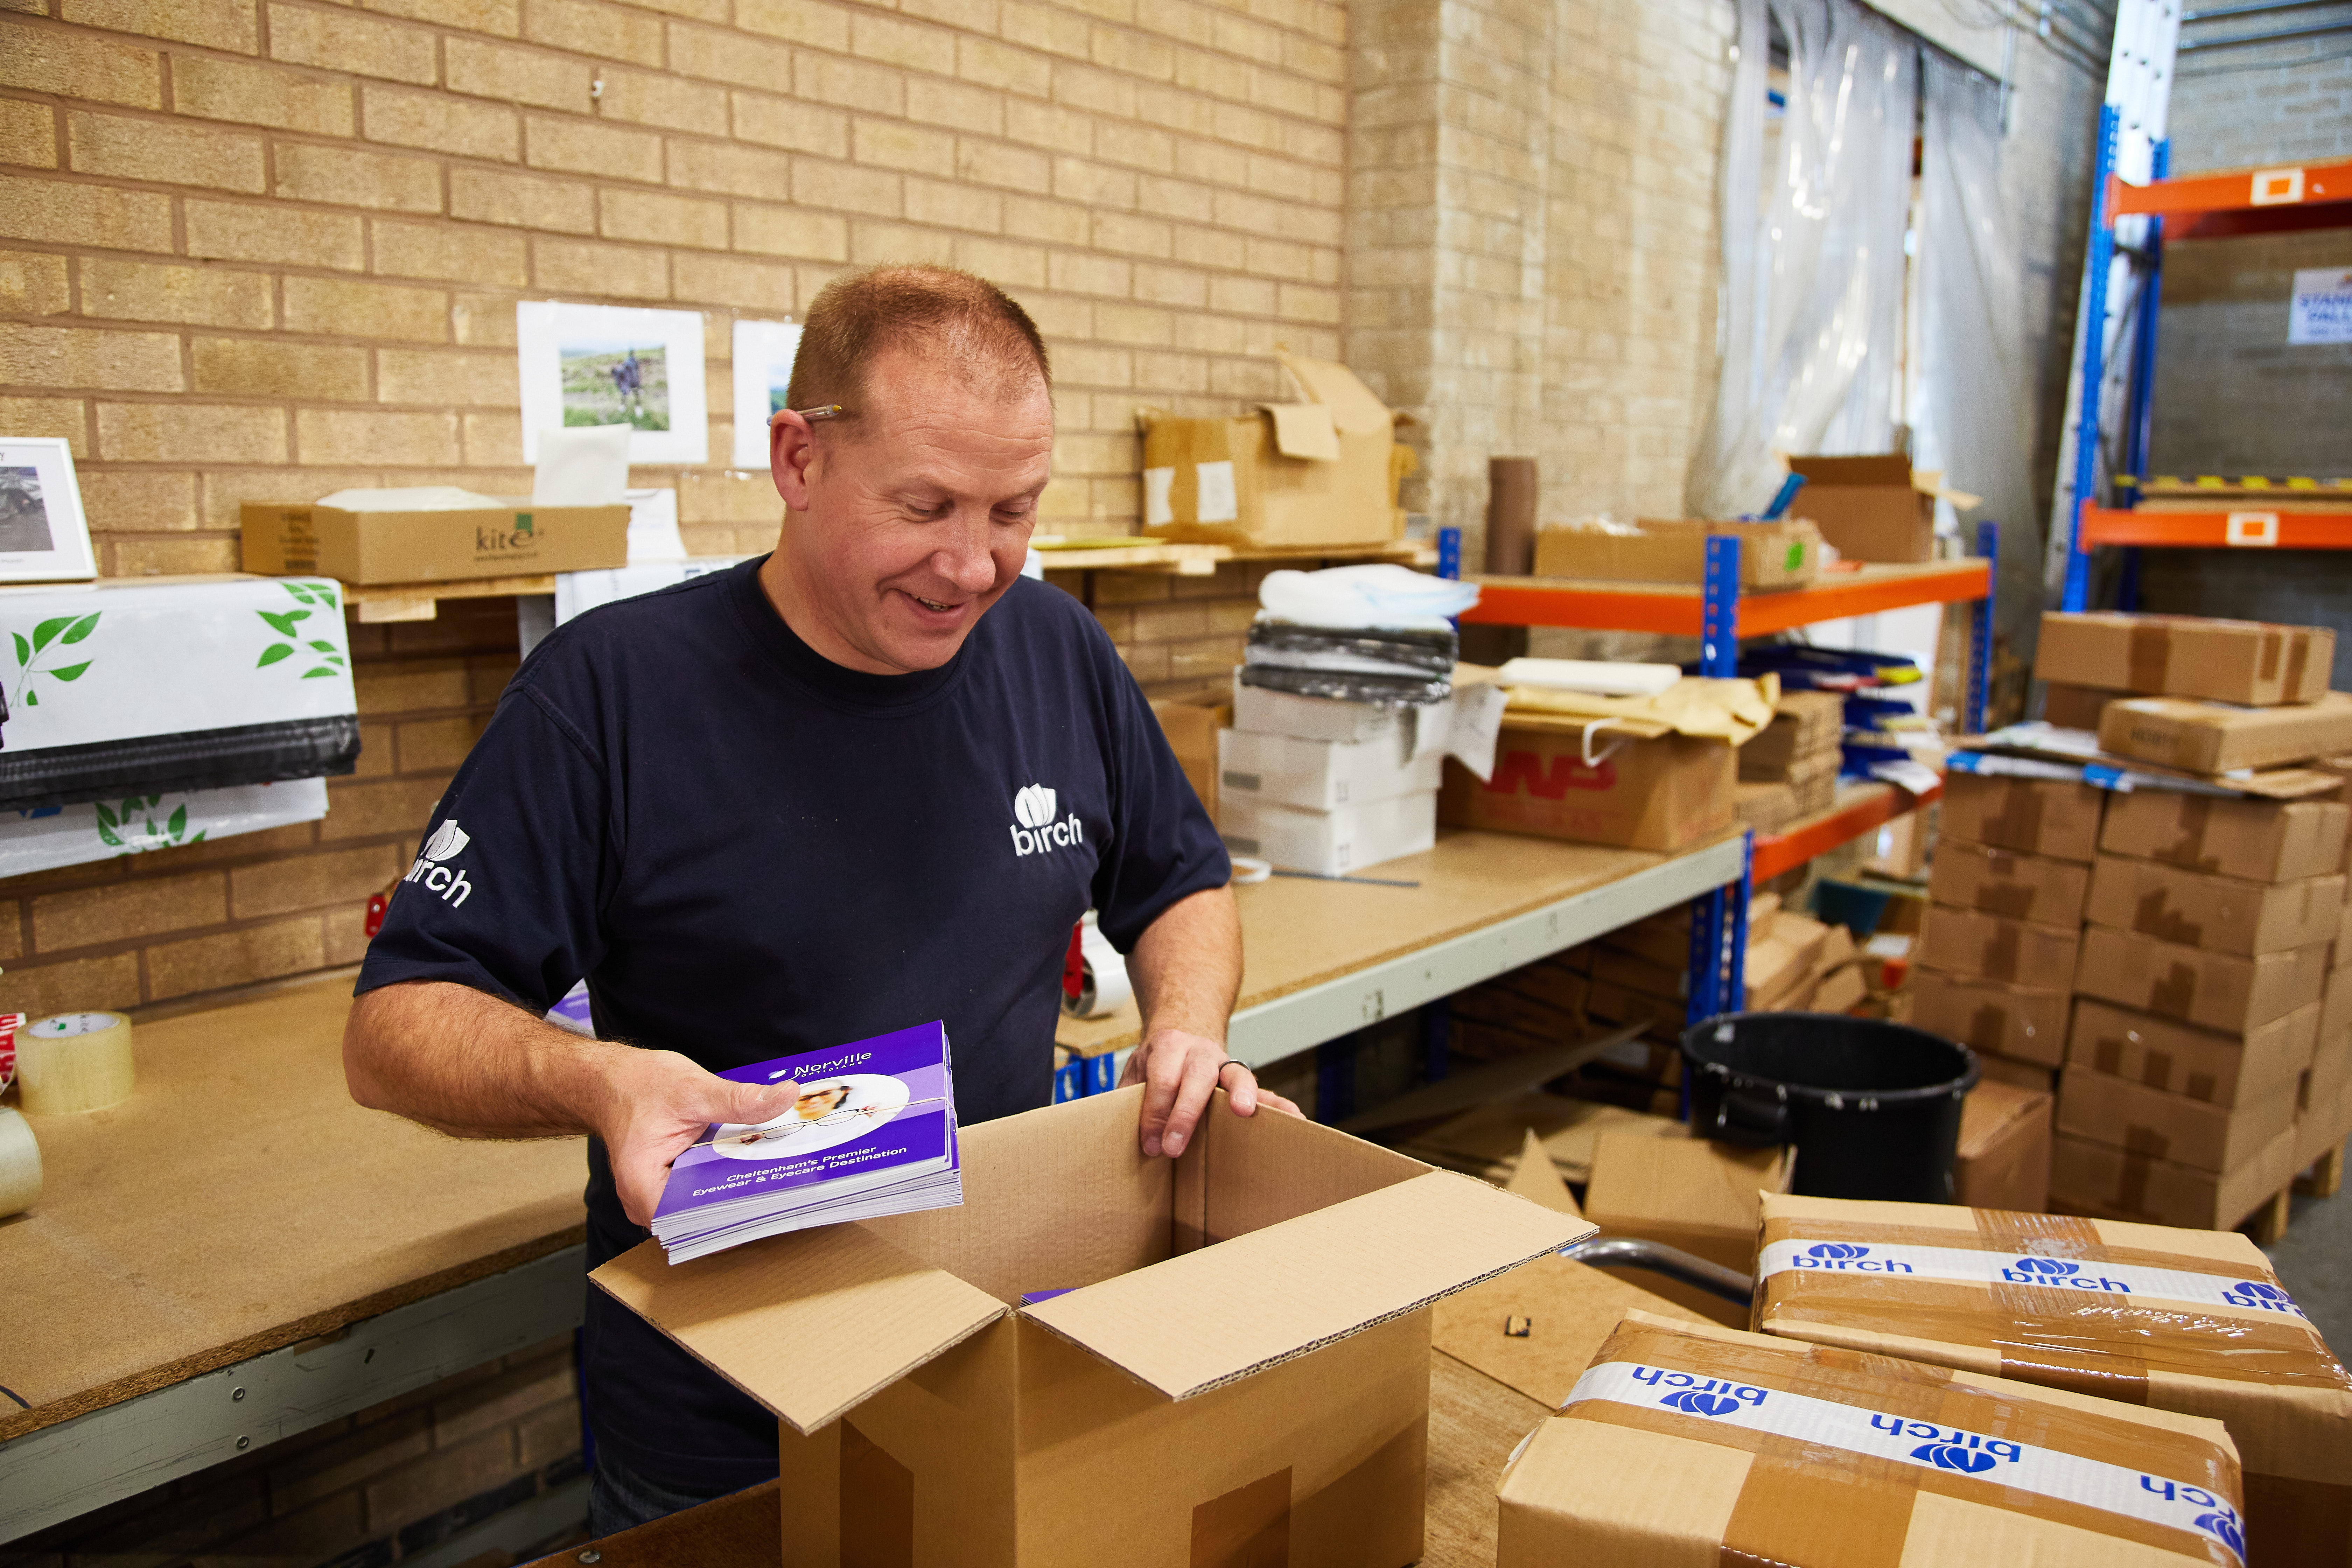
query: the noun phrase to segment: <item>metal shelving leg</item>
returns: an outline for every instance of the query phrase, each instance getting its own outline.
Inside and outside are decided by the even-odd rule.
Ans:
[[[1737,674],[1738,647],[1737,625],[1739,594],[1740,541],[1735,537],[1718,536],[1706,539],[1703,606],[1701,675],[1727,679]]]
[[[1462,531],[1459,528],[1442,528],[1437,532],[1438,559],[1434,574],[1440,578],[1458,580],[1461,574]]]
[[[2114,230],[2108,208],[2107,184],[2115,171],[2119,132],[2119,112],[2113,103],[2102,105],[2094,178],[2094,202],[2089,237],[2091,255],[2086,275],[2089,295],[2086,310],[2080,404],[2074,453],[2075,469],[2071,517],[2066,520],[2069,550],[2061,607],[2070,613],[2088,609],[2089,558],[2081,542],[2082,515],[2092,502],[2100,437],[2107,289],[2114,251]]]
[[[1326,1124],[1336,1124],[1353,1114],[1355,1108],[1355,1070],[1360,1035],[1351,1034],[1328,1041],[1317,1047],[1317,1101],[1314,1120]]]
[[[1978,523],[1976,554],[1989,563],[1986,595],[1973,608],[1963,721],[1968,734],[1985,734],[1989,718],[1990,680],[1994,626],[1994,600],[1999,576],[1999,524],[1991,520]]]
[[[1424,1082],[1437,1082],[1447,1077],[1450,1070],[1450,998],[1440,998],[1426,1005],[1422,1010],[1424,1053]]]
[[[2136,344],[2126,413],[2126,469],[2143,486],[2148,475],[2153,388],[2160,311],[2164,222],[2159,216],[2146,218],[2142,266],[2145,278],[2135,331]],[[2139,608],[2142,552],[2137,546],[2125,548],[2117,596],[2117,608],[2128,612]],[[2169,141],[2158,140],[2151,150],[2153,179],[2161,180],[2168,176]],[[2137,508],[2140,490],[2136,485],[2127,503]]]

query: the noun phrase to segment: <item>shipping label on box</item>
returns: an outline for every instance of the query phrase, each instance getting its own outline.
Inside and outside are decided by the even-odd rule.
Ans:
[[[2321,1032],[2322,1004],[2309,1003],[2242,1035],[2220,1034],[2085,996],[2075,1001],[2065,1059],[2095,1068],[2098,1072],[2226,1108],[2256,1100],[2293,1084],[2311,1061]]]
[[[2244,1034],[2320,998],[2326,978],[2326,942],[2249,958],[2158,941],[2105,926],[2090,926],[2084,929],[2075,987],[2078,993],[2226,1033]]]
[[[291,506],[248,502],[242,507],[242,564],[245,571],[268,575],[316,573],[360,584],[425,583],[616,568],[627,564],[628,505],[423,511],[352,511],[321,506]]]
[[[2109,853],[2149,858],[2200,872],[2262,882],[2287,881],[2336,869],[2344,852],[2352,810],[2335,801],[2277,802],[2141,788],[2109,799],[2098,847]]]
[[[1734,826],[1737,788],[1736,750],[1720,740],[1679,735],[1632,740],[1615,737],[1588,763],[1582,737],[1567,728],[1516,728],[1507,716],[1490,779],[1483,783],[1457,763],[1448,761],[1439,817],[1449,826],[1511,832],[1640,849],[1670,850],[1681,848]]]
[[[1982,1080],[1965,1098],[1954,1170],[1953,1202],[1968,1207],[2041,1212],[2047,1205],[2053,1120],[2052,1096],[1995,1080]]]
[[[1675,1323],[1633,1311],[1602,1346],[1563,1405],[1513,1455],[1497,1487],[1497,1568],[1556,1568],[1563,1563],[1868,1565],[2017,1563],[2049,1568],[2237,1563],[2243,1535],[2239,1451],[2221,1421],[2144,1409],[1983,1374],[1846,1354],[1791,1341]]]
[[[2225,1107],[2151,1088],[2075,1062],[2062,1071],[2056,1128],[2063,1133],[2123,1148],[2127,1152],[2219,1173],[2238,1169],[2294,1122],[2296,1089],[2292,1082],[2278,1086],[2261,1098]]]
[[[2103,751],[2194,773],[2213,775],[2303,762],[2352,749],[2352,694],[2327,692],[2315,702],[2272,708],[2242,708],[2175,698],[2134,698],[2112,702],[2104,710],[2099,732]]]
[[[2074,782],[1971,774],[1955,772],[1947,776],[1940,811],[1941,837],[2020,852],[2086,863],[2094,859],[2098,842],[2104,791]]]
[[[2103,854],[2094,868],[2084,920],[2181,943],[2246,956],[2332,942],[2344,911],[2345,878],[2338,872],[2282,883],[2258,883],[2200,874],[2150,860]]]
[[[2067,988],[2033,988],[1944,972],[1924,965],[1912,971],[1912,1026],[1990,1053],[2050,1068],[2063,1061],[2069,996]]]
[[[2079,921],[2090,879],[2089,870],[2079,862],[2017,853],[1949,838],[1937,848],[1928,888],[1934,902],[2051,925],[2071,924]]]
[[[2329,628],[2187,616],[2053,612],[2042,616],[2033,670],[2036,679],[2129,693],[2191,698],[2251,706],[2315,701],[2326,693],[2334,658],[2335,633]]]
[[[2195,1413],[2225,1420],[2242,1454],[2251,1563],[2342,1563],[2352,1548],[2352,1516],[2342,1507],[2343,1479],[2352,1473],[2352,1381],[2252,1241],[2227,1229],[2288,1181],[2286,1135],[2234,1182],[2060,1135],[2053,1150],[2053,1200],[2128,1200],[2137,1216],[2197,1226],[2196,1210],[2210,1215],[2197,1229],[1931,1205],[1859,1203],[1802,1197],[1768,1197],[1758,1270],[1759,1325],[1770,1334],[2070,1389],[2113,1391],[2116,1406]]]
[[[2080,932],[2076,927],[2042,924],[1937,904],[1931,905],[1918,953],[1919,963],[1946,972],[2042,989],[2065,989],[2074,980]]]

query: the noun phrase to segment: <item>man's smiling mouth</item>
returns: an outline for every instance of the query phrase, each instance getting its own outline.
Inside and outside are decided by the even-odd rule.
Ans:
[[[935,612],[945,613],[950,610],[953,606],[916,595],[910,595],[921,605]]]

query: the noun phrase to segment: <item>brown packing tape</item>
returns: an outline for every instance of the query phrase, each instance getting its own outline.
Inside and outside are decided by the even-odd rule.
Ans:
[[[2154,1159],[2163,1159],[2170,1156],[2171,1142],[2168,1136],[2157,1129],[2140,1123],[2126,1121],[2123,1128],[2122,1145],[2127,1153],[2146,1156]]]
[[[2003,923],[1985,943],[1980,972],[1989,978],[2007,982],[2014,981],[2018,975],[2021,926]]]
[[[2147,1367],[2139,1355],[2106,1345],[2086,1353],[2079,1345],[2005,1342],[2000,1346],[2001,1373],[2139,1405],[2147,1403]],[[1983,1250],[2061,1258],[2087,1263],[2116,1263],[2091,1222],[2068,1216],[1979,1210],[1972,1212]],[[2047,1316],[2053,1290],[2048,1288],[2001,1283],[1989,1288],[1992,1307],[2011,1316]]]
[[[2193,1015],[2199,978],[2195,968],[2187,963],[2174,962],[2162,977],[2152,980],[2148,996],[2149,1011],[2186,1019]]]
[[[2180,910],[2169,907],[2165,889],[2156,888],[2144,893],[2135,906],[2133,930],[2166,940],[2190,945],[2200,945],[2204,932],[2203,922],[2190,920]]]
[[[2158,853],[2153,858],[2208,872],[2218,869],[2218,858],[2207,857],[2205,840],[2212,812],[2212,796],[2187,793],[2179,797],[2179,832],[2174,843]]]
[[[2309,661],[2314,639],[2309,630],[2297,629],[2286,635],[2287,657],[2285,675],[2282,684],[2284,696],[2291,700],[2299,699]]]
[[[2040,840],[2044,797],[2029,781],[2005,779],[2001,781],[2000,807],[1988,817],[1985,829],[1987,841],[2008,847],[2031,850]]]
[[[2259,633],[2259,647],[2257,678],[2259,681],[2266,683],[2277,679],[2286,637],[2279,629],[2272,628]]]
[[[2050,1498],[1957,1472],[1921,1468],[1759,1433],[1681,1411],[1594,1399],[1570,1405],[1564,1416],[1747,1451],[1754,1457],[1725,1528],[1721,1561],[1727,1565],[1820,1563],[1843,1568],[1889,1568],[1902,1560],[1916,1494],[1928,1493],[2227,1563],[2188,1531]],[[1620,1325],[1595,1362],[1635,1362],[1745,1387],[1841,1404],[1895,1418],[1993,1436],[2197,1486],[2238,1505],[2243,1490],[2235,1455],[2186,1434],[1982,1392],[1946,1369],[1811,1345],[1800,1356],[1689,1336],[1630,1322]]]
[[[2163,621],[2136,621],[2130,627],[2127,656],[2127,687],[2132,691],[2154,693],[2164,691],[2169,644],[2169,628]]]
[[[1997,1004],[1988,1002],[1981,1005],[1970,1015],[1969,1037],[1965,1043],[1979,1050],[1996,1050],[2005,1037],[2010,1010]]]

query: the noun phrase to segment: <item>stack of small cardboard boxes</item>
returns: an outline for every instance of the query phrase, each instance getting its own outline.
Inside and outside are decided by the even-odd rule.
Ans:
[[[1424,717],[1420,710],[1287,693],[1244,684],[1237,670],[1233,689],[1233,727],[1218,731],[1217,821],[1230,851],[1267,859],[1280,867],[1337,877],[1433,847],[1444,757],[1441,746],[1417,746]]]
[[[1773,722],[1738,750],[1738,821],[1760,833],[1777,832],[1793,821],[1828,810],[1834,796],[1843,729],[1843,699],[1834,692],[1794,691],[1780,696]]]

